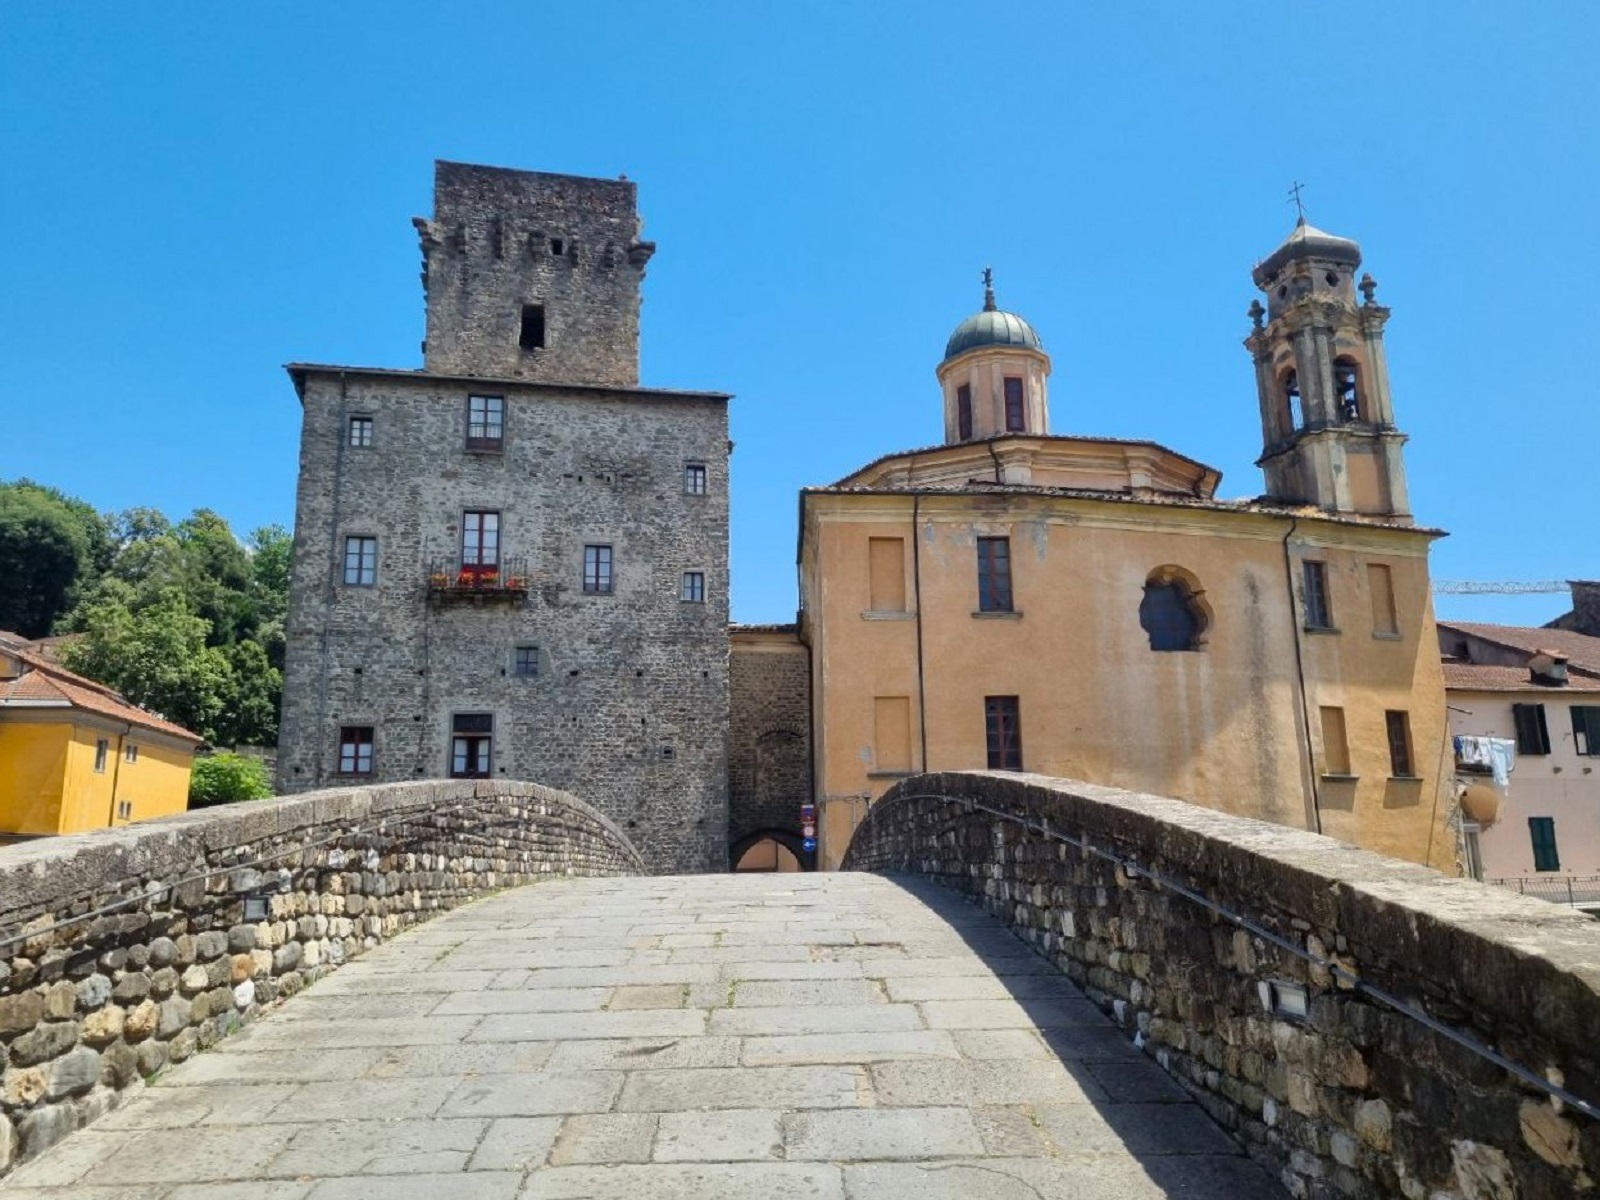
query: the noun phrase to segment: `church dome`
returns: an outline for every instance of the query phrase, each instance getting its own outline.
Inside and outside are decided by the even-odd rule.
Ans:
[[[984,309],[959,323],[948,339],[944,357],[946,361],[969,350],[992,346],[1012,346],[1043,352],[1042,340],[1031,325],[1019,315],[998,310],[989,274],[985,272],[986,289]]]

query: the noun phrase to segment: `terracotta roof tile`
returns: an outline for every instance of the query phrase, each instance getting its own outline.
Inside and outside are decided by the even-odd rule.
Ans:
[[[1600,693],[1600,679],[1570,673],[1568,683],[1564,686],[1541,685],[1532,681],[1526,667],[1503,666],[1466,663],[1445,660],[1442,665],[1446,690],[1467,691],[1511,691],[1558,695],[1569,692],[1584,693]]]
[[[205,740],[181,726],[132,704],[107,686],[73,673],[33,651],[25,644],[8,643],[6,650],[30,669],[14,680],[0,682],[0,703],[11,702],[23,707],[31,703],[47,705],[65,702],[75,708],[163,734],[198,745]]]
[[[1505,647],[1529,653],[1544,650],[1566,657],[1570,664],[1589,672],[1600,672],[1600,638],[1566,630],[1478,623],[1438,622],[1439,629],[1456,631]]]

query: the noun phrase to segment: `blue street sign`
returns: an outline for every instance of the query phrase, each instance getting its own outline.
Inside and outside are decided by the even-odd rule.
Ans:
[[[815,838],[808,837],[802,840],[802,849],[806,852],[814,852],[817,846],[817,842]]]

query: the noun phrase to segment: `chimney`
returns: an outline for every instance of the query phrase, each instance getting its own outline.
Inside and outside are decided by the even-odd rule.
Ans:
[[[1531,655],[1528,662],[1531,681],[1542,686],[1566,687],[1568,681],[1568,662],[1567,658],[1548,650],[1538,650]]]

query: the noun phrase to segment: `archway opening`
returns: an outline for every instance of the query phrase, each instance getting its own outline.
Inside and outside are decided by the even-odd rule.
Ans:
[[[730,848],[731,870],[736,873],[769,873],[802,872],[815,870],[815,855],[804,850],[801,838],[787,830],[768,829],[755,832],[735,842]]]

